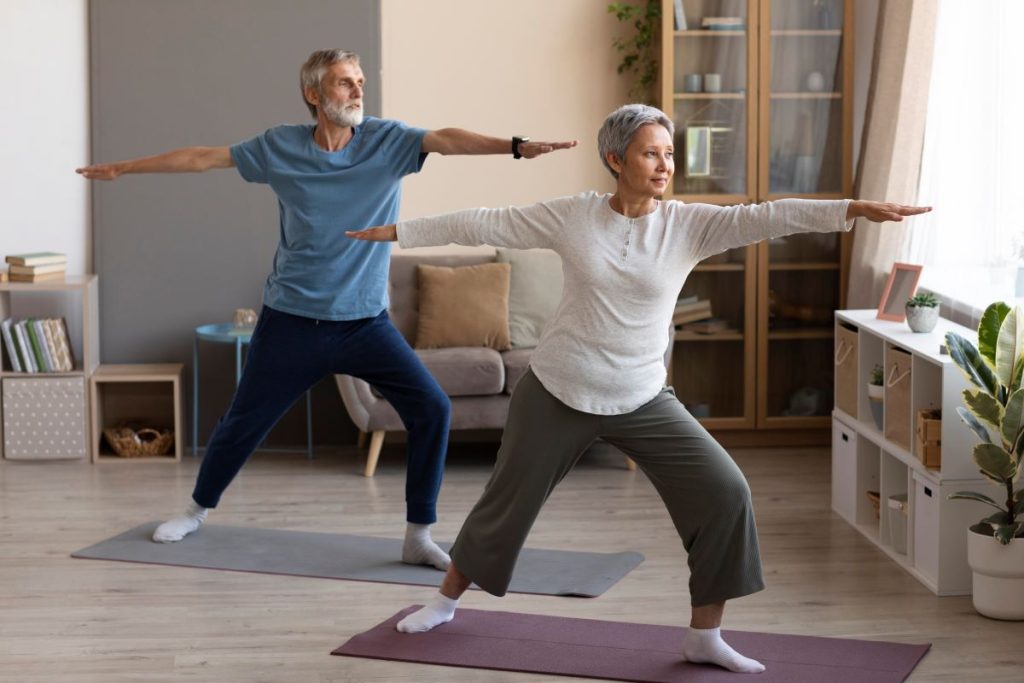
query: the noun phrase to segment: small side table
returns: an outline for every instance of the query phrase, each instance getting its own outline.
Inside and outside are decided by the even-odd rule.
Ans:
[[[193,349],[193,384],[192,447],[193,457],[198,453],[199,380],[199,345],[201,341],[235,345],[235,369],[236,389],[240,381],[242,370],[242,346],[250,344],[252,331],[250,328],[237,328],[231,323],[204,324],[196,328]],[[313,452],[311,393],[308,389],[306,395],[307,449],[307,457],[312,460]]]

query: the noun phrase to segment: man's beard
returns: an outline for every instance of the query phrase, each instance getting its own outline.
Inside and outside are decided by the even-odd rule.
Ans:
[[[361,103],[352,108],[349,104],[338,103],[328,100],[322,102],[323,112],[328,119],[337,125],[345,127],[354,127],[360,125],[363,120],[363,109]]]

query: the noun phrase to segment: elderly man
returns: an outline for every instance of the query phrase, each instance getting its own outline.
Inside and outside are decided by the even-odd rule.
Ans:
[[[401,178],[420,170],[427,154],[504,154],[530,159],[555,150],[573,147],[577,142],[531,142],[526,138],[493,138],[454,128],[429,131],[363,115],[364,77],[357,54],[339,49],[315,51],[301,68],[299,85],[316,125],[283,125],[230,147],[188,147],[145,158],[89,166],[76,171],[89,179],[111,180],[127,173],[193,172],[235,167],[246,181],[271,185],[280,202],[280,241],[264,291],[264,305],[255,330],[243,375],[229,408],[213,431],[186,513],[157,527],[153,540],[172,543],[197,530],[254,449],[295,400],[323,377],[337,372],[356,376],[374,385],[396,409],[408,431],[406,496],[408,524],[401,560],[446,570],[451,559],[432,541],[428,527],[436,521],[436,504],[447,446],[450,401],[388,318],[386,285],[390,245],[346,240],[341,228],[394,223],[398,216]]]

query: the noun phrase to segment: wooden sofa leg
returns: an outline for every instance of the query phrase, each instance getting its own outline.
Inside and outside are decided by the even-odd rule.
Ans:
[[[629,471],[634,471],[637,469],[637,465],[635,461],[631,458],[629,456],[625,456],[626,466]]]
[[[366,444],[367,437],[367,433],[361,430],[359,430],[357,441],[357,448],[361,450],[361,449],[365,448]]]
[[[376,469],[379,457],[383,444],[385,435],[385,431],[382,430],[378,431],[374,431],[371,436],[366,465],[364,472],[364,477],[373,477]]]

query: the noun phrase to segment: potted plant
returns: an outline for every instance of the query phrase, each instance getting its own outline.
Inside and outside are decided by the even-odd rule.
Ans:
[[[977,348],[965,338],[951,332],[946,334],[946,342],[952,359],[974,386],[963,391],[965,407],[959,405],[956,411],[981,441],[974,447],[973,456],[982,474],[1002,489],[999,500],[977,492],[963,491],[952,494],[950,498],[980,501],[996,510],[968,530],[968,561],[973,573],[973,602],[977,611],[986,616],[1001,619],[1024,619],[1024,488],[1015,488],[1024,458],[1024,388],[1021,381],[1024,368],[1024,313],[1020,307],[1011,310],[1007,304],[999,302],[987,307],[979,325]]]
[[[607,5],[607,11],[614,14],[619,21],[632,24],[633,32],[629,35],[613,40],[613,46],[622,56],[622,60],[616,69],[619,74],[634,72],[635,78],[629,95],[639,101],[655,105],[658,99],[655,89],[657,83],[659,67],[658,39],[661,15],[661,7],[660,0],[647,0],[642,3],[614,2]]]
[[[907,300],[905,305],[906,321],[911,330],[916,333],[927,333],[932,331],[937,324],[939,309],[939,301],[933,293],[920,293]]]
[[[884,396],[884,370],[882,365],[876,364],[870,373],[868,385],[868,396],[872,417],[879,431],[883,428]]]

